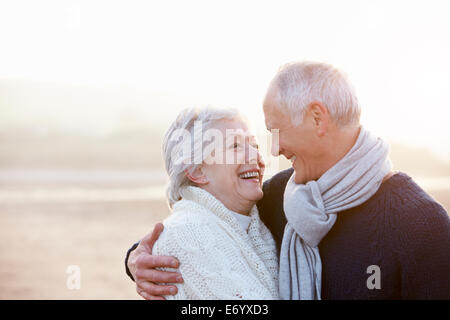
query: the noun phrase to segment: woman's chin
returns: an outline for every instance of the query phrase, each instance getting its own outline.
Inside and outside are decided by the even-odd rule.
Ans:
[[[256,202],[263,198],[263,192],[261,188],[260,187],[256,187],[252,190],[245,190],[245,192],[243,192],[243,196],[250,201],[253,201],[256,205]]]
[[[262,199],[263,197],[263,193],[261,189],[257,196],[255,200],[258,201]]]

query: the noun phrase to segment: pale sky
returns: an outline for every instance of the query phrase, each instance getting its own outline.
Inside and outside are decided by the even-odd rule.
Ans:
[[[264,125],[261,103],[268,84],[280,65],[295,60],[311,60],[328,62],[346,71],[354,85],[363,108],[362,123],[381,136],[409,144],[429,147],[439,154],[450,157],[450,36],[449,1],[255,1],[68,1],[1,1],[0,9],[0,79],[17,78],[101,87],[122,86],[141,88],[151,91],[191,97],[192,101],[237,107],[251,116],[262,129]],[[174,114],[179,110],[165,110]]]

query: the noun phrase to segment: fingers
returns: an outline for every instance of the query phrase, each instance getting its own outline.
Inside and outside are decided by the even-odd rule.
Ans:
[[[148,300],[152,300],[156,299],[161,300],[160,298],[164,299],[163,295],[175,295],[178,291],[176,286],[171,286],[165,285],[167,286],[157,285],[149,282],[143,281],[145,282],[138,282],[136,288],[137,293],[143,297],[143,298]]]
[[[145,300],[167,300],[164,297],[160,296],[155,296],[147,295],[147,294],[143,292],[143,295],[140,296],[143,296]]]
[[[151,269],[144,270],[146,269],[139,269],[136,273],[136,277],[137,281],[145,281],[157,283],[182,283],[183,281],[181,274],[176,272],[168,272]]]
[[[138,294],[144,298],[146,300],[167,300],[162,296],[157,296],[149,295],[149,294],[142,290],[137,290]]]
[[[154,228],[152,233],[148,235],[147,235],[142,239],[140,243],[147,248],[147,249],[151,254],[154,244],[159,237],[164,228],[163,224],[161,223],[157,223]]]
[[[144,269],[150,269],[167,267],[170,268],[177,268],[179,267],[179,263],[177,259],[173,257],[167,256],[155,256],[147,254],[142,254],[137,258],[136,263],[137,270]]]
[[[142,239],[140,243],[143,247],[141,254],[136,258],[136,271],[135,276],[137,293],[147,300],[165,300],[163,295],[173,295],[177,293],[177,287],[172,285],[161,285],[158,283],[179,283],[184,282],[180,273],[157,270],[155,268],[179,268],[179,263],[176,258],[168,256],[155,256],[151,255],[152,249],[164,228],[163,224],[159,223],[155,225],[153,232]]]
[[[162,296],[156,296],[148,294],[147,292],[142,289],[141,289],[138,287],[136,287],[136,290],[138,294],[146,300],[167,300]]]

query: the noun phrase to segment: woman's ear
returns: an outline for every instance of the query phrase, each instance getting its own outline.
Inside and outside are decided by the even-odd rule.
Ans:
[[[193,170],[185,169],[184,171],[186,175],[187,178],[193,182],[199,185],[204,185],[209,183],[209,182],[203,170],[202,166],[198,166]]]

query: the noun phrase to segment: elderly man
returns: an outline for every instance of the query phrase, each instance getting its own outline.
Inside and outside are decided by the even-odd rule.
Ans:
[[[277,129],[279,139],[273,143],[272,153],[276,156],[283,155],[292,161],[292,168],[279,173],[264,183],[264,198],[257,203],[261,218],[273,234],[280,254],[280,296],[285,299],[450,299],[450,220],[444,208],[425,192],[406,174],[391,171],[387,144],[359,125],[360,107],[353,89],[344,74],[332,66],[319,63],[301,62],[289,64],[281,68],[270,85],[263,104],[267,130]],[[153,232],[127,252],[126,265],[128,275],[136,281],[137,290],[144,298],[151,299],[173,293],[177,287],[159,284],[181,282],[183,275],[155,270],[159,267],[172,267],[178,265],[175,257],[160,257],[151,255],[152,245],[163,228],[159,223]]]

